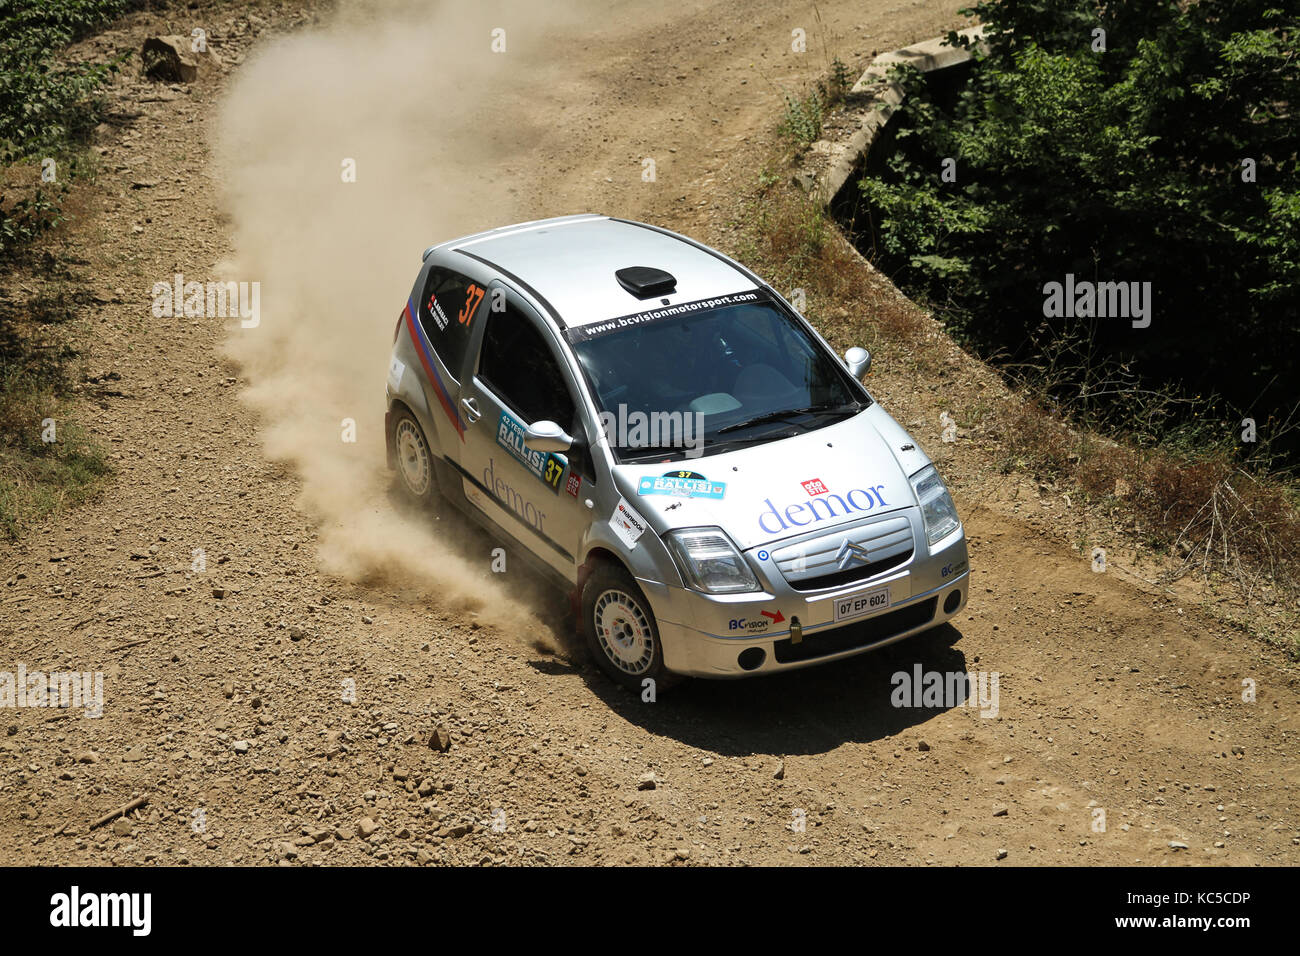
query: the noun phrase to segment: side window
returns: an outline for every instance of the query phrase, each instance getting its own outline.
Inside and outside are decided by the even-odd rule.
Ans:
[[[419,304],[419,318],[422,327],[442,363],[455,375],[459,374],[474,323],[481,320],[488,310],[483,304],[485,293],[483,286],[465,276],[448,269],[434,266],[428,274]]]
[[[486,312],[486,328],[479,360],[478,377],[526,424],[550,419],[569,431],[574,425],[575,405],[553,352],[535,325],[514,305],[507,303],[506,308],[498,312]]]

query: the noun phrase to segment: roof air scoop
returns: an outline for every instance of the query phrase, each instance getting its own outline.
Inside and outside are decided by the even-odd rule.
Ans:
[[[644,299],[676,292],[676,280],[673,275],[663,270],[651,267],[638,267],[621,268],[615,272],[615,278],[624,289],[639,299]]]

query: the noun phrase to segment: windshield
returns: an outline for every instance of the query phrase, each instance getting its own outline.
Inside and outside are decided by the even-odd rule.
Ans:
[[[591,389],[612,449],[619,461],[668,460],[729,450],[747,443],[796,434],[845,418],[870,403],[865,391],[855,386],[841,362],[826,353],[807,330],[766,295],[754,292],[645,312],[568,330],[569,339]]]

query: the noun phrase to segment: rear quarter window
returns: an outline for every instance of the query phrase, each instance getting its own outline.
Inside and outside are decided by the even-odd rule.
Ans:
[[[484,286],[464,275],[449,269],[436,266],[430,269],[421,295],[418,314],[424,332],[441,362],[452,375],[458,378],[474,326],[489,310],[484,301],[487,295]]]

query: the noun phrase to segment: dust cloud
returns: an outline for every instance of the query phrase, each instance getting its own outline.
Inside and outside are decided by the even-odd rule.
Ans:
[[[302,481],[300,507],[317,522],[319,560],[326,571],[369,584],[409,588],[529,641],[547,642],[545,628],[518,599],[519,575],[511,565],[510,595],[490,569],[490,541],[481,535],[448,537],[431,519],[404,514],[394,507],[384,451],[383,390],[395,324],[416,276],[422,250],[435,242],[529,218],[509,198],[503,165],[527,149],[530,122],[511,86],[528,75],[530,57],[545,57],[544,35],[560,23],[559,9],[541,4],[436,4],[372,0],[341,5],[328,23],[275,40],[241,68],[223,103],[213,145],[234,236],[235,261],[221,267],[232,279],[261,282],[261,319],[255,328],[233,328],[227,349],[251,383],[241,396],[260,413],[266,454],[293,467]],[[505,28],[506,53],[492,53],[493,29]],[[355,442],[344,441],[348,419],[355,421]],[[355,182],[344,181],[347,164],[355,165]]]

